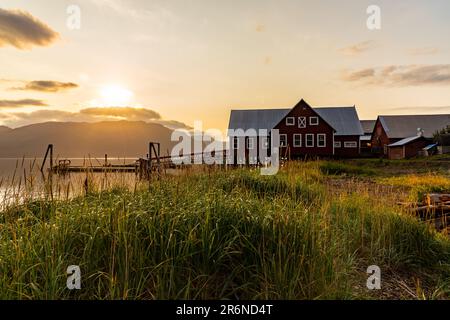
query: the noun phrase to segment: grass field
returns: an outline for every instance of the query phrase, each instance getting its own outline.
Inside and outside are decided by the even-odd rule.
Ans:
[[[450,241],[448,237],[400,210],[394,201],[400,197],[416,197],[420,191],[449,190],[450,177],[446,163],[438,170],[400,172],[395,176],[380,168],[380,162],[368,160],[365,165],[355,162],[314,161],[289,163],[275,176],[260,176],[258,170],[245,168],[228,170],[197,168],[132,188],[117,185],[101,191],[94,188],[88,194],[65,200],[35,200],[11,206],[0,215],[0,299],[412,299],[448,299],[450,294]],[[370,264],[380,266],[382,273],[382,289],[371,291],[366,288],[367,268]],[[82,273],[82,290],[67,290],[66,284],[68,265],[79,265]]]

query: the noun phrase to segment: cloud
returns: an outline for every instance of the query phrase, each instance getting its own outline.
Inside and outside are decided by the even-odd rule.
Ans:
[[[406,112],[408,111],[413,112],[418,114],[423,113],[427,114],[431,112],[436,113],[450,113],[450,106],[413,106],[411,107],[395,107],[387,109],[388,110],[396,112]]]
[[[167,127],[170,129],[174,130],[177,129],[184,129],[189,130],[194,129],[190,126],[189,126],[186,124],[185,123],[174,120],[157,120],[159,121],[154,121],[152,122],[158,123]]]
[[[371,68],[367,68],[369,69],[363,69],[361,70],[348,73],[347,73],[343,76],[344,80],[349,81],[358,81],[366,79],[372,79],[375,75],[375,69]]]
[[[153,5],[151,10],[149,9],[137,8],[135,6],[124,0],[91,0],[92,3],[99,8],[108,8],[116,14],[122,16],[131,18],[131,19],[140,21],[144,20],[152,26],[150,29],[166,27],[179,22],[179,17],[177,16],[171,11],[166,8],[161,6]]]
[[[394,65],[378,68],[371,68],[353,71],[351,72],[345,72],[342,77],[344,81],[357,82],[367,85],[411,86],[428,85],[450,85],[450,64],[441,64],[439,65]]]
[[[439,53],[440,51],[438,48],[434,47],[424,47],[420,48],[416,48],[408,50],[408,53],[412,55],[433,55]]]
[[[73,112],[60,110],[54,110],[46,109],[29,112],[24,112],[4,113],[2,122],[9,126],[14,127],[37,123],[52,121],[63,122],[88,122],[111,121],[127,120],[130,121],[144,121],[144,122],[160,124],[171,129],[191,129],[191,127],[181,122],[173,120],[163,120],[159,114],[152,110],[143,108],[121,107],[107,107],[103,108],[91,108],[83,109],[77,112]],[[117,109],[124,109],[122,111]]]
[[[79,86],[78,85],[74,83],[70,82],[66,82],[48,81],[41,80],[39,81],[32,81],[28,82],[22,87],[13,88],[13,89],[18,90],[28,90],[32,91],[51,92],[57,92],[76,88]]]
[[[21,49],[29,49],[33,46],[48,46],[59,38],[59,34],[53,30],[47,25],[31,15],[31,14],[25,11],[17,10],[6,10],[0,8],[0,47],[9,45]]]
[[[272,62],[272,57],[270,56],[266,56],[264,59],[264,64],[266,65],[270,65]]]
[[[255,30],[256,32],[260,33],[265,32],[266,28],[265,25],[261,24],[257,24],[259,25],[256,25]]]
[[[0,100],[0,108],[19,108],[29,106],[46,106],[48,105],[41,100],[29,99],[22,99],[20,100]]]
[[[369,50],[372,48],[373,48],[373,42],[371,41],[365,41],[350,46],[339,49],[338,51],[346,55],[348,55],[352,56],[360,54]]]
[[[89,108],[81,110],[80,113],[85,115],[98,116],[115,117],[122,118],[130,120],[152,120],[161,118],[160,114],[152,110],[143,108],[123,107],[99,107],[97,108]]]

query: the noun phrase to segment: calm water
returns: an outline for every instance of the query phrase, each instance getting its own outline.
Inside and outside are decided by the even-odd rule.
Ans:
[[[85,181],[88,177],[91,186],[97,190],[104,190],[116,185],[134,187],[138,181],[134,173],[111,172],[106,173],[71,173],[64,176],[57,175],[53,175],[50,183],[47,171],[48,165],[44,167],[44,176],[40,171],[43,159],[39,158],[0,158],[0,210],[5,207],[13,203],[19,203],[26,199],[34,199],[51,196],[61,199],[68,198],[83,193],[85,189]],[[72,165],[87,166],[91,165],[96,166],[103,165],[105,160],[98,158],[70,158]],[[107,163],[114,164],[132,164],[137,158],[110,158]],[[57,164],[58,159],[54,160]]]
[[[39,172],[42,164],[43,158],[0,158],[0,179],[9,177],[13,177],[14,173],[18,174],[18,170],[22,175],[25,169],[25,173],[34,172]],[[94,166],[103,165],[105,160],[102,158],[69,158],[72,165],[92,165]],[[109,158],[107,163],[116,164],[129,164],[134,162],[137,158]],[[59,159],[56,158],[54,161],[55,165]],[[48,166],[48,160],[45,167],[47,170]]]

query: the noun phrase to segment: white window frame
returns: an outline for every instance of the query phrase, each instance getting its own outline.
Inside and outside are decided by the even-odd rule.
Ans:
[[[294,134],[293,137],[293,143],[294,147],[302,147],[302,134]],[[296,141],[296,137],[299,137],[299,142],[297,145]]]
[[[315,116],[311,116],[313,117],[309,117],[309,125],[314,126],[318,126],[319,124],[319,117]],[[312,119],[315,119],[315,121],[313,124]]]
[[[252,137],[248,137],[247,140],[247,149],[249,150],[253,150],[254,148],[254,139],[256,138]]]
[[[294,126],[295,124],[295,117],[286,117],[286,126]]]
[[[335,141],[334,143],[334,147],[337,148],[342,148],[342,144],[341,141]]]
[[[307,148],[315,147],[314,146],[314,134],[306,134],[305,140],[305,144]],[[311,137],[312,139],[312,145],[309,145],[308,142],[308,138]]]
[[[326,134],[317,134],[317,147],[324,148],[326,147]],[[320,140],[319,137],[323,137],[323,143],[324,143],[323,145],[319,145]]]
[[[307,126],[307,121],[306,117],[298,117],[298,128],[306,128]]]
[[[358,147],[358,143],[355,141],[344,141],[344,148],[356,148]],[[351,147],[350,145],[351,143]]]
[[[287,134],[281,134],[279,135],[280,137],[280,147],[287,147]],[[282,142],[282,137],[284,137],[285,143],[283,146]]]

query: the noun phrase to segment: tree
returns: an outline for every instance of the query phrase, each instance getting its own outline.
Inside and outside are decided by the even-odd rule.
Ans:
[[[450,125],[447,125],[446,127],[436,132],[433,136],[433,140],[437,143],[441,144],[442,145],[450,145]]]

